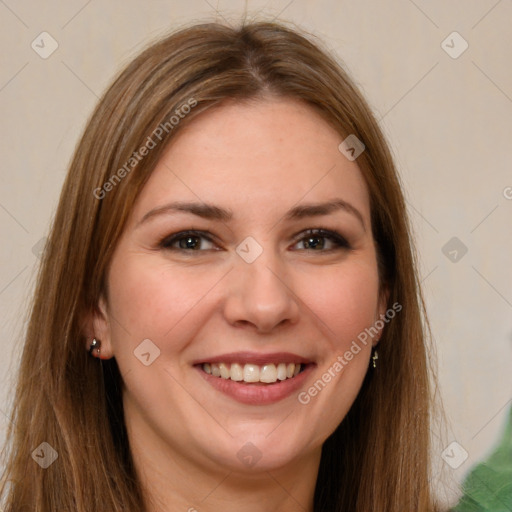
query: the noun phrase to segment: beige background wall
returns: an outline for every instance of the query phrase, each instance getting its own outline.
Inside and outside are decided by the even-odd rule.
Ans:
[[[512,2],[508,0],[395,0],[323,1],[291,0],[238,2],[233,0],[147,1],[54,1],[0,0],[0,41],[1,45],[0,98],[1,117],[0,212],[1,245],[0,251],[1,359],[0,425],[4,430],[12,387],[12,378],[21,348],[20,335],[38,261],[38,243],[46,234],[72,152],[91,109],[115,72],[149,41],[184,23],[220,19],[236,22],[242,17],[289,20],[320,37],[346,64],[381,119],[397,158],[415,228],[422,276],[438,353],[441,388],[449,424],[444,444],[456,440],[470,455],[456,471],[444,463],[437,450],[438,463],[459,482],[474,463],[487,454],[503,428],[507,411],[512,404],[512,176],[510,150],[512,131]],[[36,37],[46,30],[59,47],[45,60],[30,45],[43,54],[52,49],[49,36]],[[455,246],[442,249],[455,236],[469,249],[465,255]]]

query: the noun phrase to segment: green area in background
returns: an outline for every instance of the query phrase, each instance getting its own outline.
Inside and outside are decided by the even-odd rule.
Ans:
[[[464,494],[456,507],[450,512],[512,512],[512,409],[511,407],[506,428],[503,436],[497,447],[487,460],[478,464],[468,475],[463,485]]]

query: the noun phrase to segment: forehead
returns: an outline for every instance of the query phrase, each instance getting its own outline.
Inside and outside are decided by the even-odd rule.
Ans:
[[[262,208],[267,212],[279,212],[301,202],[315,202],[340,197],[350,201],[365,216],[369,217],[369,200],[366,184],[357,163],[347,160],[337,148],[344,138],[311,107],[297,100],[274,98],[248,102],[229,102],[202,113],[179,132],[166,149],[140,195],[134,209],[134,217],[143,215],[146,210],[172,200],[203,201],[232,209],[236,215]]]

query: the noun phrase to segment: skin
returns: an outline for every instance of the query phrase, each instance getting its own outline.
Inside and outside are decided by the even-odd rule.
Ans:
[[[107,297],[102,297],[90,328],[101,343],[101,357],[117,359],[125,386],[123,399],[130,442],[136,468],[147,491],[148,511],[313,511],[313,498],[322,444],[341,422],[357,396],[369,364],[372,340],[307,404],[300,404],[296,393],[272,405],[243,405],[213,388],[191,364],[196,360],[236,351],[292,352],[313,360],[316,365],[302,390],[307,390],[386,309],[385,293],[380,296],[375,247],[372,235],[368,191],[356,161],[351,162],[337,149],[343,138],[310,107],[292,99],[268,98],[244,103],[228,102],[199,116],[183,129],[169,145],[137,200],[109,267]],[[206,219],[187,212],[168,212],[140,221],[149,211],[173,201],[205,202],[232,211],[231,221]],[[362,219],[342,208],[324,215],[286,221],[285,213],[294,206],[327,201],[340,197],[359,211]],[[161,239],[190,228],[213,234],[213,241],[193,238],[196,249],[161,248]],[[328,238],[314,238],[317,247],[307,246],[310,228],[325,228],[342,234],[351,248],[339,247]],[[253,263],[246,263],[235,250],[248,235],[254,238],[264,251]],[[135,348],[147,338],[159,348],[161,354],[147,367],[134,354]],[[262,458],[252,467],[242,464],[236,454],[248,441],[256,447]]]

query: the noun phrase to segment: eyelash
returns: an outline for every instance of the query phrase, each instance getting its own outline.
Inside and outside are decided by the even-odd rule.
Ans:
[[[330,252],[340,250],[350,250],[351,246],[345,238],[337,232],[321,228],[314,228],[303,231],[295,238],[294,245],[309,238],[324,238],[332,241],[335,246],[334,248],[316,251],[314,249],[310,252]],[[172,247],[172,245],[181,240],[192,237],[203,238],[211,243],[215,243],[211,237],[207,236],[207,232],[192,230],[187,230],[167,236],[160,241],[159,247],[163,249],[190,253],[193,252],[202,252],[203,250],[180,248]],[[308,251],[308,249],[300,249],[298,250]]]

